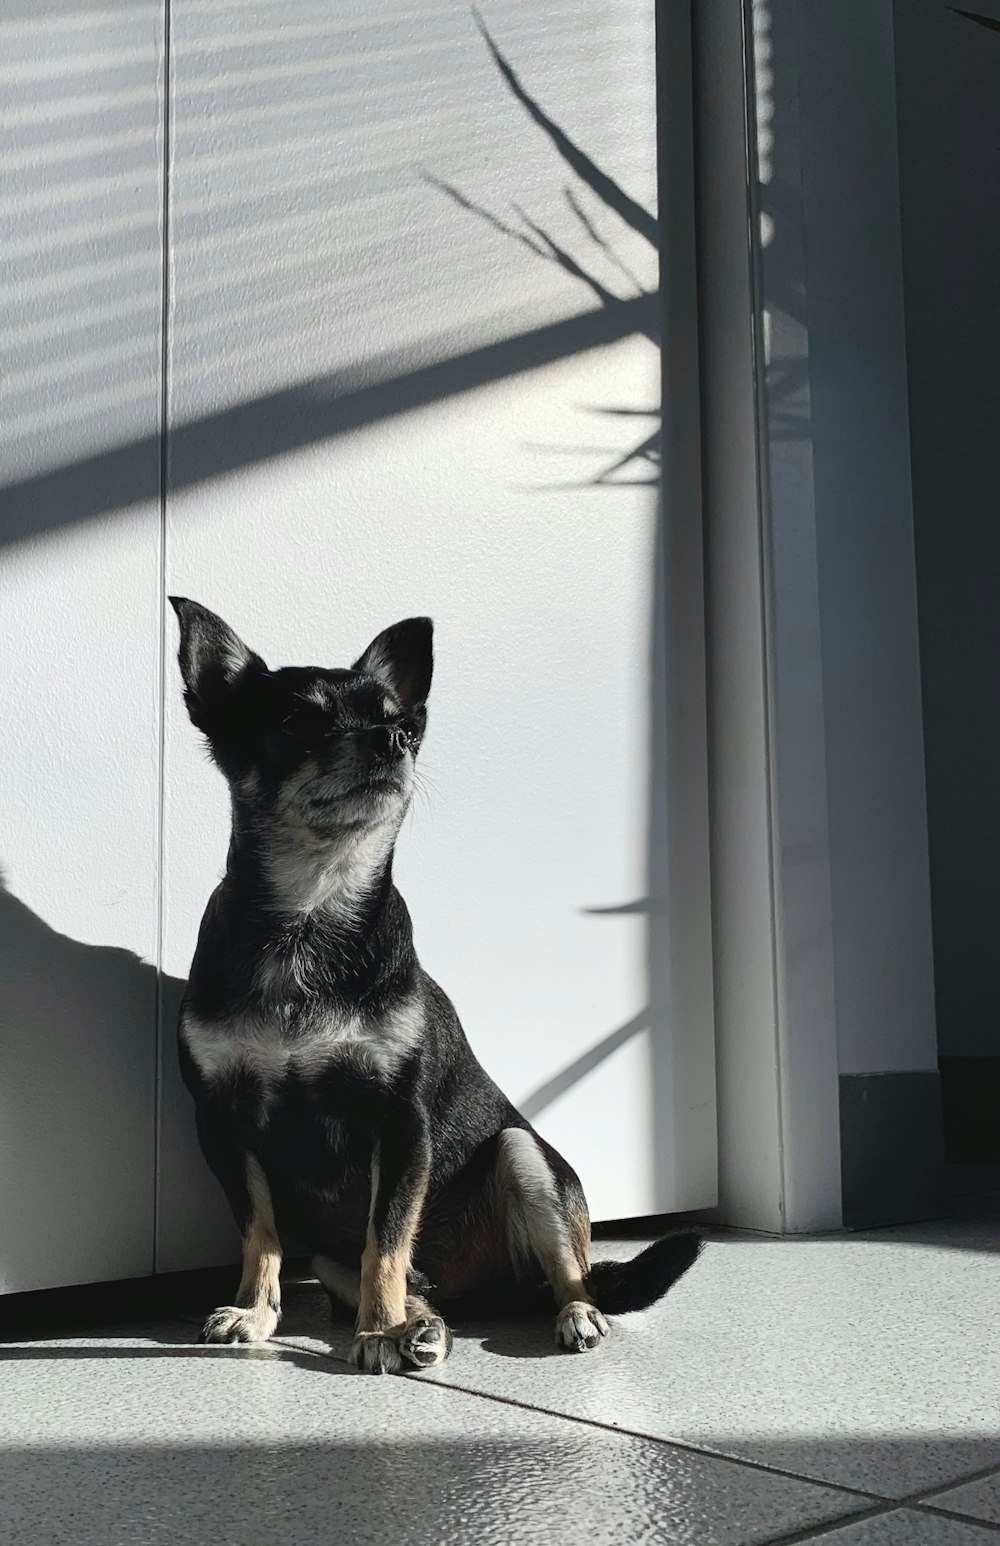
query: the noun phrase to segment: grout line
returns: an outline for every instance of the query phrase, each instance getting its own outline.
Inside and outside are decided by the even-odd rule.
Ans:
[[[633,1438],[681,1450],[694,1455],[726,1462],[735,1466],[812,1486],[842,1496],[853,1497],[890,1508],[899,1506],[896,1501],[885,1499],[879,1494],[810,1477],[674,1437],[666,1437],[576,1414],[557,1410],[497,1393],[483,1391],[442,1378],[420,1379],[418,1370],[404,1376],[409,1382],[427,1388],[451,1390],[479,1399],[585,1426],[615,1435]],[[316,1356],[347,1364],[348,1360],[331,1349],[325,1352],[305,1349],[276,1335],[272,1341],[300,1352],[311,1352]]]
[[[991,1533],[1000,1534],[1000,1523],[988,1520],[952,1509],[927,1505],[914,1505],[914,1511],[926,1514],[930,1516],[964,1523],[974,1527],[978,1527]]]
[[[769,1538],[766,1546],[794,1546],[822,1538],[852,1525],[906,1510],[925,1513],[931,1516],[965,1524],[973,1528],[979,1527],[989,1533],[1000,1534],[1000,1524],[951,1510],[931,1508],[915,1509],[913,1505],[903,1500],[896,1500],[856,1513],[840,1516],[819,1526],[806,1526],[799,1530]]]
[[[866,1502],[870,1506],[837,1515],[834,1519],[767,1538],[766,1546],[792,1546],[822,1538],[842,1528],[900,1511],[909,1510],[962,1523],[1000,1535],[1000,1523],[932,1504],[931,1499],[968,1483],[997,1474],[1000,1465],[995,1464],[944,1483],[927,1492],[923,1491],[891,1497],[792,1471],[677,1438],[658,1435],[538,1405],[501,1394],[482,1391],[440,1378],[420,1379],[418,1370],[404,1376],[410,1385],[454,1391],[482,1401],[496,1403],[612,1434],[670,1447],[703,1458],[723,1462],[750,1471],[806,1485],[837,1496]],[[350,1367],[349,1360],[331,1347],[324,1349],[305,1347],[278,1334],[269,1339],[271,1344],[285,1351]],[[177,1313],[162,1319],[186,1326],[199,1326],[202,1317]]]
[[[940,1484],[928,1490],[924,1489],[909,1496],[906,1500],[908,1504],[918,1505],[929,1504],[932,1499],[957,1488],[999,1474],[1000,1470],[1000,1450],[998,1450],[998,1458],[992,1465],[966,1473],[948,1482]]]
[[[786,1533],[767,1538],[767,1546],[792,1546],[822,1538],[856,1523],[860,1523],[881,1517],[896,1511],[898,1504],[887,1501],[877,1506],[846,1515],[839,1516],[835,1519],[819,1524],[808,1525]]]
[[[436,1386],[454,1389],[469,1395],[591,1427],[599,1430],[677,1449],[706,1458],[722,1461],[751,1471],[808,1485],[842,1496],[861,1499],[869,1503],[896,1507],[895,1503],[885,1499],[881,1495],[849,1486],[805,1476],[789,1470],[746,1458],[680,1438],[658,1435],[576,1414],[570,1414],[503,1395],[488,1393],[439,1379],[433,1382]]]
[[[868,1502],[871,1507],[839,1516],[836,1520],[819,1528],[819,1533],[828,1533],[829,1529],[902,1509],[920,1508],[924,1512],[983,1525],[987,1529],[1000,1534],[1000,1524],[992,1524],[961,1513],[920,1502],[978,1478],[996,1474],[1000,1466],[994,1465],[974,1474],[942,1484],[930,1493],[922,1492],[893,1497],[742,1457],[729,1452],[675,1437],[657,1435],[579,1415],[562,1412],[507,1396],[474,1389],[440,1378],[415,1383],[453,1390],[467,1395],[591,1427],[608,1432],[664,1445],[703,1457],[726,1462],[744,1469],[818,1488],[837,1495]],[[773,1538],[774,1543],[810,1540],[818,1532],[815,1526],[811,1530]]]
[[[836,1495],[865,1502],[871,1506],[846,1514],[822,1526],[812,1526],[767,1540],[769,1546],[787,1546],[826,1534],[848,1522],[861,1521],[898,1510],[913,1509],[935,1516],[968,1522],[999,1534],[1000,1524],[936,1505],[931,1500],[954,1489],[1000,1473],[1000,1461],[941,1483],[929,1490],[923,1489],[894,1497],[743,1457],[717,1448],[676,1437],[659,1435],[499,1394],[468,1387],[440,1375],[423,1380],[416,1370],[404,1376],[410,1383],[436,1389],[452,1390],[475,1398],[593,1428],[600,1431],[675,1448],[701,1457],[722,1461],[746,1470],[815,1487]],[[329,1347],[325,1349],[306,1348],[279,1334],[269,1340],[289,1350],[349,1366],[349,1360]],[[199,1316],[177,1316],[188,1324],[199,1324]]]
[[[826,1537],[851,1526],[903,1511],[920,1512],[1000,1536],[1000,1523],[955,1510],[917,1501],[920,1496],[933,1496],[974,1479],[995,1474],[1000,1468],[996,1465],[955,1482],[945,1483],[929,1495],[911,1494],[891,1499],[741,1458],[715,1450],[702,1448],[684,1440],[669,1439],[509,1398],[434,1379],[424,1381],[415,1370],[406,1377],[409,1384],[434,1389],[453,1390],[486,1402],[492,1402],[616,1435],[662,1444],[705,1458],[797,1482],[839,1496],[870,1500],[870,1507],[839,1514],[832,1519],[766,1538],[766,1546],[797,1546]],[[331,1349],[321,1350],[302,1346],[277,1336],[268,1339],[272,1346],[295,1355],[349,1367],[348,1360]],[[157,1317],[156,1324],[188,1327],[198,1324],[200,1317],[175,1314]],[[249,1350],[248,1345],[233,1346],[235,1357]],[[10,1344],[15,1348],[30,1340],[26,1337]]]

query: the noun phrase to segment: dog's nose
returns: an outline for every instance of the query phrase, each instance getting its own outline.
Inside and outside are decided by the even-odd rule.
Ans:
[[[381,726],[376,729],[374,736],[374,745],[380,754],[395,760],[403,755],[407,747],[407,740],[405,732],[398,726]]]

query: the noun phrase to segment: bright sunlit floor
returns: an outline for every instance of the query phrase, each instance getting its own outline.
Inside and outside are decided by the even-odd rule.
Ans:
[[[348,1333],[329,1323],[325,1299],[311,1282],[289,1282],[278,1341],[256,1349],[194,1347],[201,1307],[180,1301],[171,1317],[100,1325],[39,1322],[5,1334],[0,1365],[0,1535],[6,1544],[104,1546],[353,1543],[739,1543],[825,1539],[838,1546],[974,1546],[1000,1534],[1000,1224],[962,1221],[844,1236],[782,1241],[732,1234],[714,1237],[696,1266],[656,1310],[617,1321],[607,1342],[592,1355],[557,1353],[547,1322],[457,1327],[453,1358],[437,1372],[377,1379],[347,1368]],[[598,1245],[600,1254],[631,1255],[639,1241]]]

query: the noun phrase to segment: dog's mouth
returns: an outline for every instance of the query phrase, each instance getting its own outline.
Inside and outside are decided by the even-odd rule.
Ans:
[[[323,778],[314,779],[301,793],[307,809],[328,815],[340,809],[361,806],[403,794],[402,782],[397,771],[383,768],[374,768],[363,777],[349,783]]]
[[[401,793],[401,782],[398,776],[389,772],[375,771],[366,778],[346,792],[349,798],[360,799],[367,797],[383,797]]]

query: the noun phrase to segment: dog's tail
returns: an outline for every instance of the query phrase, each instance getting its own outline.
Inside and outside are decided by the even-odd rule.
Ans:
[[[701,1251],[703,1242],[700,1236],[692,1231],[677,1231],[655,1241],[628,1262],[599,1261],[592,1263],[586,1283],[596,1305],[606,1314],[617,1315],[647,1308],[661,1298],[694,1263]]]

